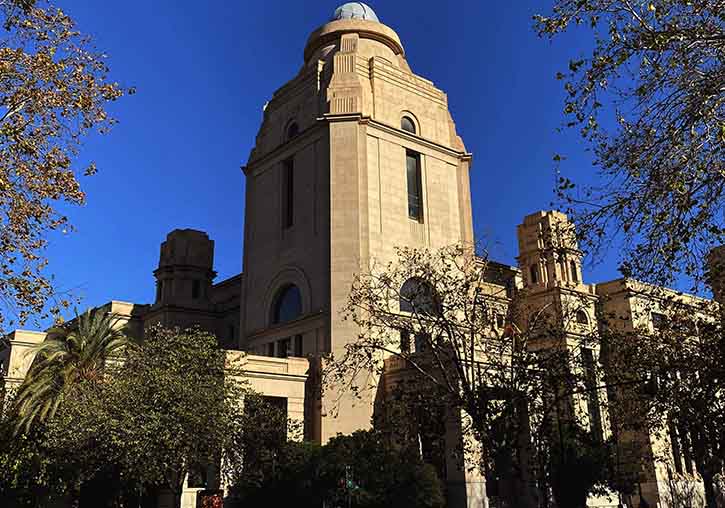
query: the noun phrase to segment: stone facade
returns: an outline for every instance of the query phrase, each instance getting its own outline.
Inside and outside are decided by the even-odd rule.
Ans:
[[[304,354],[339,353],[358,334],[351,324],[342,320],[339,310],[346,304],[353,277],[374,263],[392,260],[395,246],[438,246],[473,241],[468,172],[471,158],[456,132],[444,93],[409,69],[401,42],[393,30],[378,22],[362,19],[333,20],[312,33],[304,50],[304,64],[296,77],[275,93],[266,108],[257,141],[244,170],[246,177],[245,237],[241,348],[260,353],[267,350],[268,344],[289,336],[302,335]],[[373,400],[355,400],[329,389],[317,407],[310,406],[307,437],[323,442],[339,433],[349,433],[369,424]],[[300,290],[304,317],[291,325],[278,326],[270,321],[270,309],[280,289],[294,284]],[[422,208],[418,217],[409,218],[406,169],[407,155],[413,155],[419,165]],[[415,133],[400,129],[403,116],[411,120]],[[293,199],[288,202],[289,186],[294,186]]]
[[[370,427],[375,407],[374,393],[360,400],[339,389],[320,391],[317,381],[324,355],[339,353],[359,334],[354,324],[340,317],[355,275],[395,259],[395,247],[433,248],[474,242],[469,173],[472,161],[451,117],[445,93],[410,69],[398,34],[380,22],[369,7],[338,10],[338,17],[313,32],[304,49],[304,62],[296,77],[275,92],[265,108],[263,121],[244,172],[246,184],[243,273],[215,284],[213,264],[214,244],[203,231],[175,230],[163,242],[155,275],[157,292],[154,304],[108,303],[103,310],[118,315],[138,334],[155,323],[171,326],[199,325],[216,335],[231,361],[243,361],[247,380],[263,395],[286,398],[289,416],[304,421],[305,439],[324,443],[336,435]],[[485,282],[486,292],[505,316],[513,291],[526,290],[529,316],[543,309],[564,322],[567,345],[573,347],[597,328],[597,305],[619,314],[621,326],[634,328],[653,318],[651,312],[635,312],[631,281],[620,280],[599,284],[585,283],[581,256],[568,217],[554,210],[527,215],[518,229],[519,268],[491,262],[491,275]],[[32,347],[43,340],[44,333],[17,331],[9,336],[0,352],[6,388],[20,384],[32,360]],[[485,483],[478,473],[452,463],[446,465],[450,506],[487,506]],[[609,419],[590,397],[571,402],[604,437],[610,433]],[[652,462],[642,494],[651,507],[660,502],[661,477]],[[453,449],[461,439],[461,414],[445,415],[445,441]],[[599,362],[599,344],[587,346],[593,362]],[[395,377],[402,367],[390,359],[388,374]],[[616,504],[616,500],[590,499],[590,505]],[[193,488],[183,502],[193,504]]]

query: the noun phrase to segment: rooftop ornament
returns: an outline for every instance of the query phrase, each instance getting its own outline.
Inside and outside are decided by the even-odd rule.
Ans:
[[[337,20],[354,19],[367,20],[376,22],[380,22],[373,9],[369,6],[360,2],[350,2],[344,4],[336,9],[332,19],[333,21]]]

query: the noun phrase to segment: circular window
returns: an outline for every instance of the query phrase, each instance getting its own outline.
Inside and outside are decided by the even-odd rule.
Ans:
[[[272,312],[272,324],[283,324],[297,319],[302,313],[302,302],[301,293],[298,287],[294,285],[289,285],[282,288],[278,293],[274,301]]]
[[[416,128],[415,124],[411,118],[407,116],[404,116],[401,121],[401,129],[408,132],[415,134],[416,134]]]

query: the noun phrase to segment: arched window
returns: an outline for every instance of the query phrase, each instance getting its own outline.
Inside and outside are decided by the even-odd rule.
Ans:
[[[301,293],[298,287],[294,285],[287,285],[279,290],[273,304],[272,311],[272,324],[283,324],[297,319],[302,313],[302,302]]]
[[[578,311],[577,311],[575,316],[576,320],[577,323],[583,325],[588,325],[589,323],[588,317],[585,311],[581,310],[580,310]]]
[[[297,123],[293,121],[288,125],[286,133],[286,139],[289,140],[293,139],[295,137],[299,134],[299,127]]]
[[[401,120],[401,129],[408,132],[415,134],[416,134],[416,127],[414,122],[411,118],[407,116],[403,116]]]
[[[414,312],[427,315],[432,315],[439,310],[439,303],[433,287],[426,281],[420,278],[414,277],[406,281],[401,288],[399,305],[402,312]]]

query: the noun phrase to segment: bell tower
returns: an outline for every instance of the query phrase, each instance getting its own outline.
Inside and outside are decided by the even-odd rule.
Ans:
[[[406,60],[404,47],[394,30],[382,23],[369,6],[355,2],[339,7],[331,20],[312,32],[305,47],[303,64],[295,77],[275,92],[265,107],[262,124],[245,168],[246,184],[243,301],[241,309],[241,348],[257,355],[303,355],[318,367],[326,354],[342,355],[346,344],[357,339],[358,331],[354,324],[341,318],[355,275],[370,270],[371,263],[395,260],[395,247],[430,247],[473,242],[469,173],[471,161],[451,117],[446,94],[428,80],[414,74]],[[329,386],[322,394],[311,385],[305,408],[307,438],[324,442],[338,433],[350,433],[370,425],[374,400],[357,398]]]
[[[600,344],[598,337],[597,303],[596,286],[584,283],[582,277],[582,263],[583,253],[579,250],[574,225],[565,214],[558,211],[540,211],[525,217],[518,227],[519,254],[518,259],[524,282],[525,290],[522,295],[520,323],[530,334],[530,345],[542,351],[548,348],[566,348],[576,360],[569,368],[581,371],[588,389],[585,394],[571,394],[564,403],[563,409],[556,417],[564,421],[576,413],[586,422],[595,439],[605,440],[610,432],[606,410],[606,392],[594,388],[601,385],[601,370],[599,366]]]
[[[563,213],[556,211],[542,211],[526,216],[522,224],[518,226],[519,254],[518,258],[525,285],[533,290],[559,286],[577,287],[583,284],[582,277],[582,253],[578,247],[574,226]]]

